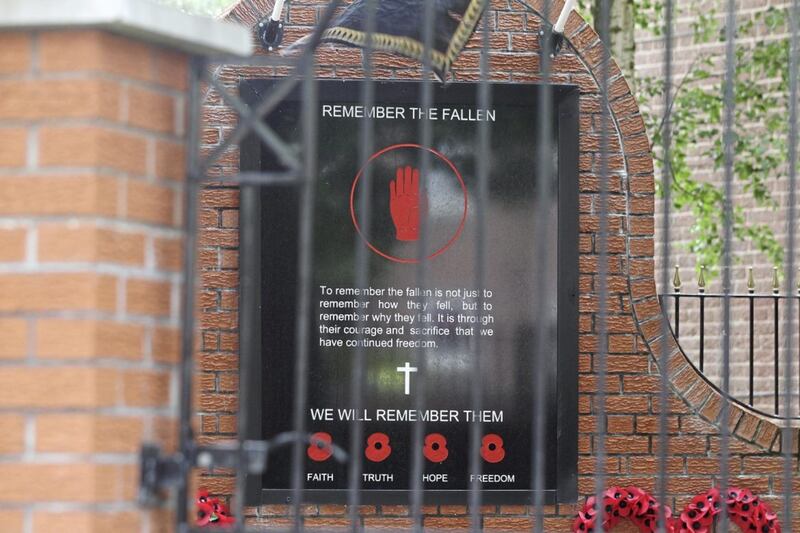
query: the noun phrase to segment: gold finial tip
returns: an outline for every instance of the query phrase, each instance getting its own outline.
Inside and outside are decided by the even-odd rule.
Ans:
[[[682,284],[681,277],[680,279],[679,265],[675,265],[674,268],[674,275],[672,280],[673,288],[675,292],[679,292]]]

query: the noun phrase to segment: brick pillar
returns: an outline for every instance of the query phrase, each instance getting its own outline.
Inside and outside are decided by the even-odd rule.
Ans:
[[[34,531],[138,531],[143,518],[135,506],[138,449],[143,439],[173,441],[174,365],[178,356],[178,307],[180,255],[186,56],[97,30],[0,34],[0,95],[0,143],[2,147],[0,185],[0,248],[3,262],[0,274],[1,349],[0,388],[1,427],[0,502],[6,513],[3,530],[23,531],[26,521]],[[39,502],[57,502],[52,510]]]
[[[119,18],[90,28],[36,29],[12,30],[0,19],[0,525],[3,533],[110,532],[158,531],[166,513],[145,512],[137,507],[138,453],[142,441],[155,441],[168,448],[175,446],[180,314],[182,220],[188,53],[202,47],[189,39],[160,47],[149,42],[157,31],[132,24],[125,34],[142,33],[142,38],[118,36]],[[197,20],[169,11],[182,22]],[[221,25],[216,22],[200,21],[200,26]],[[69,7],[80,10],[84,1]]]

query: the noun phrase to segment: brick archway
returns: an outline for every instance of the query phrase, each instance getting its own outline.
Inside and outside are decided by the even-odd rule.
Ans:
[[[638,105],[617,65],[612,62],[609,94],[613,131],[609,149],[609,308],[608,385],[605,409],[608,415],[609,484],[634,484],[653,491],[657,469],[659,389],[658,342],[663,316],[658,302],[654,277],[654,172],[650,146]],[[584,495],[594,492],[594,441],[597,380],[594,361],[597,348],[597,296],[600,95],[598,70],[604,51],[596,32],[574,11],[567,22],[567,45],[553,65],[553,81],[579,85],[581,110],[580,161],[580,351],[579,491]],[[224,438],[233,435],[232,416],[235,412],[235,388],[225,385],[236,369],[235,308],[238,191],[225,186],[213,186],[203,193],[206,262],[203,267],[209,306],[203,311],[204,345],[200,364],[207,386],[198,403],[206,438]],[[689,362],[673,338],[669,338],[672,392],[668,417],[672,508],[682,508],[692,496],[714,484],[718,466],[721,395]],[[538,81],[538,31],[542,1],[530,1],[531,11],[517,0],[497,0],[491,4],[491,80],[522,83]],[[735,405],[731,411],[733,477],[768,499],[780,490],[781,459],[768,456],[779,450],[777,422]],[[327,46],[317,52],[319,78],[357,79],[363,76],[360,50]],[[321,0],[295,0],[289,14],[286,44],[309,32],[325,3]],[[524,506],[498,506],[485,511],[484,524],[488,530],[530,527],[530,509]],[[419,79],[420,67],[410,60],[382,53],[374,55],[375,77],[385,79]],[[207,107],[206,145],[213,148],[235,120],[235,115],[211,94]],[[454,82],[478,80],[480,42],[473,39],[452,68]],[[468,517],[464,506],[440,506],[426,511],[425,523],[430,526],[467,527]],[[384,507],[365,509],[364,524],[408,524],[406,507]],[[242,0],[226,16],[252,25],[269,11],[267,0]],[[233,85],[240,79],[286,75],[283,70],[225,66],[220,78]],[[326,527],[345,523],[344,507],[315,506],[306,522]],[[546,530],[567,530],[576,507],[563,503],[548,509]],[[278,523],[288,520],[285,509],[270,506],[253,510],[256,523]],[[224,493],[231,486],[225,477],[207,478],[207,485]],[[219,167],[219,173],[235,173],[238,162],[234,152]],[[562,2],[554,2],[550,20],[554,20]]]

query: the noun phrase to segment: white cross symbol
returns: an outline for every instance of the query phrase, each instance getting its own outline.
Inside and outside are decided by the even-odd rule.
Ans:
[[[418,369],[415,367],[411,367],[409,362],[405,362],[405,367],[397,367],[397,372],[403,372],[405,375],[405,386],[404,390],[406,395],[410,395],[410,376],[412,372],[417,372]]]

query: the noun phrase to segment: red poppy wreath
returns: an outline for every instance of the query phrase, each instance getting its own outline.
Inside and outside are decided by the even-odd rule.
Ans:
[[[235,519],[230,515],[229,508],[217,498],[210,498],[208,491],[201,489],[198,493],[196,501],[197,509],[197,516],[196,525],[199,527],[205,527],[224,526],[235,523]]]
[[[711,533],[716,519],[726,504],[729,520],[744,532],[763,533],[781,533],[781,526],[776,515],[767,504],[746,489],[730,488],[723,497],[718,489],[712,488],[708,492],[695,496],[679,515],[673,516],[672,511],[667,505],[664,510],[667,533]],[[640,532],[654,532],[658,530],[659,504],[649,493],[637,487],[612,487],[604,492],[602,506],[602,516],[599,510],[594,497],[589,497],[574,521],[572,531],[578,533],[610,531],[623,520],[627,519],[637,526]],[[603,523],[597,523],[601,515]]]

